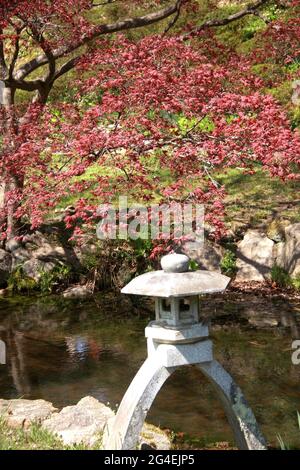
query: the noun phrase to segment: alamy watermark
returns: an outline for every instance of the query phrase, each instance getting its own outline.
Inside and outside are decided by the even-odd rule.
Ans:
[[[168,204],[156,204],[148,206],[133,204],[129,204],[127,196],[120,196],[118,205],[107,204],[99,206],[98,210],[98,214],[100,221],[97,226],[97,235],[100,240],[107,239],[135,240],[139,239],[148,240],[157,240],[186,239],[191,241],[204,242],[204,205],[187,203],[182,204],[175,202]]]
[[[0,365],[5,365],[6,363],[6,345],[4,341],[0,340]]]
[[[292,343],[292,348],[294,351],[292,354],[292,361],[293,365],[300,365],[300,340],[294,340]]]

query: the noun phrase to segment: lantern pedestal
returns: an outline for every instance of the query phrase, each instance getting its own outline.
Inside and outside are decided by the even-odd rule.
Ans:
[[[213,385],[223,406],[229,422],[234,433],[236,442],[240,449],[259,450],[266,450],[266,443],[258,427],[255,417],[242,393],[241,389],[236,385],[232,378],[217,361],[213,359],[212,343],[206,336],[207,327],[201,324],[193,325],[189,328],[173,329],[161,327],[152,321],[146,329],[146,333],[148,349],[148,357],[136,375],[124,396],[117,413],[111,424],[105,431],[103,444],[106,450],[133,450],[137,448],[141,431],[147,414],[153,402],[161,387],[176,369],[188,365],[193,365],[199,369]]]
[[[125,294],[149,296],[155,299],[156,320],[148,325],[145,332],[147,340],[148,357],[136,375],[124,396],[114,420],[104,433],[104,448],[108,450],[128,450],[137,448],[140,434],[148,411],[163,384],[176,369],[189,365],[197,367],[213,385],[222,403],[235,436],[236,442],[240,449],[266,449],[266,443],[259,429],[255,418],[240,389],[231,377],[213,357],[213,347],[209,337],[208,326],[202,322],[198,295],[223,292],[231,279],[217,272],[189,270],[189,258],[181,254],[171,254],[162,258],[161,264],[164,271],[148,272],[134,279],[121,290]]]

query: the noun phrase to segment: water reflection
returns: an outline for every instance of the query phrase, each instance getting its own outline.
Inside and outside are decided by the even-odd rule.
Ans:
[[[146,355],[146,344],[142,332],[149,319],[149,314],[133,314],[130,302],[126,298],[108,294],[88,301],[68,301],[58,298],[0,300],[0,338],[7,344],[7,364],[0,367],[0,398],[28,397],[50,400],[59,407],[75,403],[85,395],[91,395],[102,401],[117,405]],[[202,305],[205,316],[213,312],[212,336],[214,341],[216,356],[242,387],[269,441],[275,445],[278,432],[293,446],[300,448],[300,439],[296,424],[296,410],[300,408],[300,393],[299,389],[300,367],[291,364],[291,338],[299,338],[300,306],[296,301],[269,300],[248,295],[237,295],[203,300]],[[221,407],[208,383],[192,366],[177,372],[164,387],[155,402],[149,417],[152,422],[178,431],[182,431],[208,442],[233,440]]]

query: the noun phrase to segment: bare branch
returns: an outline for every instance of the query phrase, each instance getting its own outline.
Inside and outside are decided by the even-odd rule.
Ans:
[[[195,28],[185,35],[184,34],[185,39],[186,37],[202,31],[207,28],[223,26],[242,18],[248,15],[257,15],[257,9],[266,4],[270,0],[258,0],[256,3],[248,5],[247,7],[242,10],[227,17],[222,19],[210,20],[201,24],[201,25]]]
[[[104,6],[114,3],[115,3],[119,0],[107,0],[106,2],[98,3],[94,4],[94,2],[91,6],[91,8],[102,6]]]
[[[165,34],[175,25],[178,20],[180,16],[181,8],[182,4],[182,0],[178,0],[177,3],[177,10],[176,14],[165,30],[164,33]]]
[[[13,88],[31,92],[35,91],[40,89],[43,85],[44,84],[42,80],[35,80],[29,81],[19,80],[15,80],[14,78],[11,80],[4,80],[6,86],[10,88]]]
[[[62,65],[58,71],[57,71],[53,77],[52,82],[52,83],[62,76],[66,73],[73,69],[81,58],[81,56],[76,56],[68,61]]]
[[[17,36],[15,40],[15,44],[13,56],[9,67],[9,77],[10,81],[13,77],[13,74],[17,60],[18,60],[20,49],[20,37],[21,33],[24,28],[24,25],[23,27],[17,28],[16,31]]]
[[[130,18],[110,24],[105,24],[94,27],[91,33],[82,37],[80,40],[72,44],[58,48],[53,51],[53,58],[57,59],[76,50],[80,47],[94,39],[103,35],[131,29],[144,27],[158,22],[169,17],[175,13],[177,13],[177,6],[178,2],[177,2],[171,6],[150,14],[139,17]],[[23,79],[28,75],[38,68],[48,63],[47,55],[43,54],[28,62],[19,68],[19,69],[15,74],[15,79]]]
[[[4,48],[3,39],[0,39],[0,79],[2,79],[6,76],[7,72],[7,66],[5,61],[4,52]],[[3,32],[1,28],[0,30],[0,37]]]

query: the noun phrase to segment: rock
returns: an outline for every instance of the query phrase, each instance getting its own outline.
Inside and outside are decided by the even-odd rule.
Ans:
[[[12,255],[4,250],[0,249],[0,286],[1,286],[5,285],[10,275],[12,267]]]
[[[172,447],[172,443],[171,439],[167,433],[161,429],[151,424],[144,423],[141,434],[139,438],[138,448],[142,450],[154,449],[159,450],[170,450]],[[103,445],[106,450],[110,450],[105,447],[107,444],[111,430],[113,426],[115,415],[109,419],[105,428],[103,439]]]
[[[79,254],[82,256],[83,255],[91,255],[89,254],[99,255],[99,245],[95,243],[89,242],[87,242],[80,246]]]
[[[62,246],[53,246],[48,243],[44,243],[41,247],[36,250],[32,252],[32,256],[35,258],[43,260],[47,259],[52,258],[63,260],[66,258],[65,251]]]
[[[27,245],[28,243],[32,248],[32,246],[36,246],[37,247],[41,246],[45,243],[47,243],[47,240],[43,234],[39,231],[35,231],[35,232],[27,234],[23,237],[23,243]]]
[[[30,400],[22,399],[4,400],[0,399],[0,416],[4,418],[7,423],[9,427],[22,427],[27,428],[33,423],[40,423],[44,420],[48,418],[54,413],[58,411],[51,403],[44,400]]]
[[[24,263],[22,267],[25,274],[33,279],[37,282],[40,280],[42,271],[43,272],[51,272],[55,266],[55,262],[47,262],[36,259],[30,259]]]
[[[279,243],[284,241],[285,240],[285,236],[284,221],[278,220],[279,219],[275,219],[268,225],[266,233],[268,237],[276,243]]]
[[[77,298],[86,298],[91,296],[92,295],[92,291],[89,287],[85,286],[77,286],[69,288],[63,292],[63,297],[68,299]]]
[[[249,227],[248,223],[238,220],[234,220],[230,222],[230,231],[229,231],[232,238],[242,238]]]
[[[262,328],[277,327],[279,324],[280,319],[276,315],[273,311],[268,311],[266,314],[264,304],[258,303],[250,306],[246,306],[245,311],[244,309],[243,317],[247,319],[250,324],[258,328]]]
[[[270,271],[274,263],[273,251],[274,245],[274,241],[270,240],[265,234],[257,230],[248,230],[243,239],[238,245],[237,256],[237,270],[238,268],[236,279],[238,281],[265,281],[270,274]]]
[[[145,423],[143,427],[142,432],[140,439],[140,446],[142,450],[147,447],[152,449],[161,450],[170,450],[172,447],[172,442],[169,436],[166,432],[155,426]]]
[[[3,297],[9,294],[10,290],[9,292],[9,289],[5,288],[6,289],[0,289],[0,297]]]
[[[18,248],[12,252],[13,266],[14,269],[17,266],[30,259],[30,253],[25,249],[21,247],[19,248]]]
[[[300,276],[300,223],[290,225],[285,228],[285,243],[279,244],[277,251],[276,264],[280,266],[293,277]]]
[[[12,252],[16,250],[21,247],[21,243],[13,238],[9,240],[8,240],[5,245],[6,250]]]
[[[66,445],[70,445],[82,443],[88,446],[93,446],[97,441],[103,432],[108,420],[112,418],[114,414],[112,410],[94,398],[89,396],[80,400],[77,405],[65,407],[58,413],[53,415],[48,419],[43,422],[42,427],[53,433],[58,435]]]
[[[249,324],[258,328],[262,328],[277,327],[279,323],[277,319],[273,318],[258,318],[255,316],[254,316],[248,319]]]
[[[41,424],[42,428],[61,438],[65,445],[83,444],[89,447],[93,447],[102,437],[104,430],[108,431],[111,427],[115,416],[114,412],[107,406],[92,397],[88,396],[83,398],[74,406],[67,406],[60,411],[49,402],[41,399],[37,400],[18,399],[6,400],[0,399],[0,417],[4,419],[8,426],[13,428],[22,427],[27,430],[33,423]],[[170,450],[172,445],[171,440],[167,433],[160,429],[152,425],[145,423],[140,438],[140,447],[161,450]]]
[[[188,242],[184,243],[182,250],[190,259],[194,261],[198,264],[200,269],[215,271],[221,272],[220,263],[223,255],[223,251],[221,247],[212,243],[206,239],[204,243],[196,242]]]

